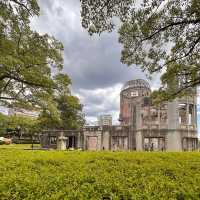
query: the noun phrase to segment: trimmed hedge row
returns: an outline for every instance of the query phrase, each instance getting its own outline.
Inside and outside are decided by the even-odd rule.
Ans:
[[[122,200],[137,199],[176,199],[181,200],[196,199],[200,199],[200,153],[153,153],[125,152],[70,152],[48,151],[30,151],[20,150],[0,149],[0,200],[13,199],[17,200],[22,199],[30,199],[34,200],[65,199],[92,199],[96,200],[101,199],[109,200],[110,199]]]

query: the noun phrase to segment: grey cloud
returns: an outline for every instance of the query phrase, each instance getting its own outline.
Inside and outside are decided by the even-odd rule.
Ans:
[[[89,46],[84,48],[80,48],[80,52],[73,53],[69,56],[74,59],[69,60],[69,67],[72,67],[72,69],[68,69],[66,65],[66,71],[72,76],[72,80],[76,80],[76,84],[74,81],[74,87],[77,88],[81,87],[83,85],[87,88],[95,88],[100,87],[102,88],[119,83],[125,82],[127,80],[135,78],[144,77],[140,72],[140,71],[132,68],[128,68],[119,62],[120,54],[121,53],[111,49],[120,49],[115,46],[111,42],[107,42],[107,46],[99,47],[94,51],[94,48]],[[74,55],[81,59],[77,61],[75,57],[73,58],[73,54]],[[100,43],[96,45],[101,45]]]
[[[42,33],[48,33],[54,36],[64,44],[64,58],[65,62],[63,71],[70,75],[73,84],[72,86],[73,92],[81,96],[82,102],[85,106],[86,115],[90,117],[96,116],[100,113],[109,113],[107,112],[117,113],[119,109],[119,95],[120,89],[117,85],[122,84],[128,80],[139,78],[145,78],[145,74],[140,71],[139,68],[133,67],[128,67],[120,63],[121,46],[118,42],[118,34],[115,32],[109,34],[105,33],[100,36],[96,36],[90,37],[88,33],[81,28],[80,9],[80,2],[77,0],[40,0],[39,2],[41,9],[41,17],[32,20],[32,27]],[[158,78],[156,77],[152,82],[154,87],[156,87]],[[114,88],[112,92],[112,87]],[[96,92],[100,90],[100,92]]]
[[[82,101],[85,105],[84,109],[88,116],[95,118],[101,114],[114,114],[115,120],[116,121],[118,117],[119,107],[119,95],[122,85],[120,84],[118,84],[113,87],[109,87],[104,89],[88,90],[80,90],[79,93],[80,97]]]
[[[144,74],[142,74],[140,70],[135,68],[129,68],[125,66],[120,63],[120,46],[118,42],[117,34],[114,32],[110,34],[102,34],[101,37],[97,36],[90,37],[86,31],[82,29],[81,25],[80,16],[80,6],[78,2],[73,0],[65,1],[51,1],[52,3],[50,7],[49,0],[45,1],[41,1],[41,9],[43,14],[38,21],[41,28],[47,30],[52,34],[58,39],[62,41],[65,47],[65,64],[64,71],[68,73],[72,79],[73,83],[73,88],[75,89],[84,87],[85,88],[92,88],[94,89],[98,87],[104,88],[114,84],[135,78],[144,78]],[[70,22],[71,19],[74,23]],[[46,7],[44,6],[49,5]]]

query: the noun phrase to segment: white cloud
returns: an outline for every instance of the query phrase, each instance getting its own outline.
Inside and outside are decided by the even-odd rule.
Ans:
[[[121,87],[122,89],[122,84],[117,84],[112,87],[102,88],[96,88],[95,90],[85,89],[81,89],[80,88],[79,93],[76,94],[80,99],[84,106],[84,111],[86,114],[86,118],[88,122],[95,121],[96,121],[98,116],[104,114],[111,114],[113,118],[113,123],[116,124],[118,123],[120,95]]]
[[[67,73],[72,80],[72,91],[80,98],[81,102],[84,106],[87,121],[96,121],[96,118],[101,114],[112,114],[114,123],[118,123],[119,109],[120,106],[119,101],[119,95],[122,85],[128,80],[140,78],[145,78],[145,74],[138,68],[134,66],[128,67],[124,65],[120,62],[121,50],[121,46],[118,42],[118,38],[117,31],[106,35],[105,33],[100,36],[96,36],[90,37],[88,33],[81,27],[80,8],[80,1],[68,0],[39,0],[39,4],[41,8],[41,16],[38,18],[34,18],[31,22],[33,30],[34,29],[41,33],[47,33],[54,36],[64,44],[64,67],[63,71]],[[159,75],[154,75],[151,82],[152,89],[158,88],[159,84]]]

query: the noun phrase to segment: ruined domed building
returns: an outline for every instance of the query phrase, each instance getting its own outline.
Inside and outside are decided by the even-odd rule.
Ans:
[[[138,79],[129,81],[124,85],[120,94],[120,120],[122,126],[131,126],[132,137],[129,147],[137,150],[174,151],[181,151],[194,150],[198,148],[197,125],[197,113],[196,96],[196,92],[193,93],[193,95],[173,100],[172,102],[167,102],[163,103],[159,106],[153,106],[150,98],[151,90],[150,85],[144,80]]]
[[[118,126],[86,126],[81,130],[63,131],[49,132],[43,135],[42,144],[45,147],[50,147],[63,149],[70,148],[80,148],[84,150],[125,150],[148,151],[192,151],[198,149],[197,124],[197,114],[196,95],[196,91],[192,91],[191,95],[186,97],[178,98],[170,102],[165,102],[158,106],[153,105],[150,97],[151,91],[150,85],[147,81],[140,79],[129,81],[124,85],[120,93],[120,113],[119,120],[121,124]]]

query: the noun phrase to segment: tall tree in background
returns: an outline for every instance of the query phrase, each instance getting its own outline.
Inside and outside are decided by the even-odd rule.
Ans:
[[[13,134],[16,135],[20,136],[22,134],[27,134],[38,133],[39,131],[38,121],[36,118],[32,118],[27,116],[17,115],[19,116],[14,115],[10,115],[10,116],[0,113],[0,136],[8,135],[12,136]]]
[[[30,29],[30,17],[39,16],[39,7],[36,0],[1,0],[0,3],[0,100],[5,103],[22,102],[26,104],[29,102],[36,104],[40,103],[40,99],[42,96],[51,94],[54,84],[51,75],[51,66],[61,70],[63,66],[63,60],[62,55],[63,45],[53,37],[46,34],[42,35]]]
[[[161,78],[162,86],[159,91],[159,96],[163,99],[175,98],[177,96],[185,94],[189,88],[197,86],[200,82],[200,0],[194,0],[138,0],[136,1],[132,0],[81,0],[82,12],[81,10],[82,22],[82,26],[89,31],[90,34],[97,33],[101,33],[105,31],[111,31],[116,27],[116,23],[120,25],[119,32],[119,42],[123,44],[123,47],[121,61],[128,65],[137,64],[145,71],[149,72],[150,75],[156,72],[161,72],[162,74]],[[169,88],[166,86],[176,79],[181,80],[179,86]],[[116,17],[121,20],[116,20]]]
[[[66,74],[60,74],[62,73],[55,75],[53,79],[55,84],[54,90],[53,94],[50,99],[44,101],[43,109],[40,115],[38,120],[40,125],[43,129],[72,129],[77,129],[81,128],[84,124],[84,118],[82,114],[82,106],[80,103],[78,98],[74,96],[72,96],[69,88],[71,84],[71,80],[70,79]]]
[[[61,74],[57,74],[54,78],[57,88],[55,90],[55,99],[57,103],[58,106],[57,107],[60,112],[61,123],[61,127],[65,129],[76,129],[81,128],[84,124],[85,123],[83,114],[82,113],[82,106],[80,103],[78,98],[72,95],[71,95],[69,87],[71,83],[71,81],[67,75]]]

